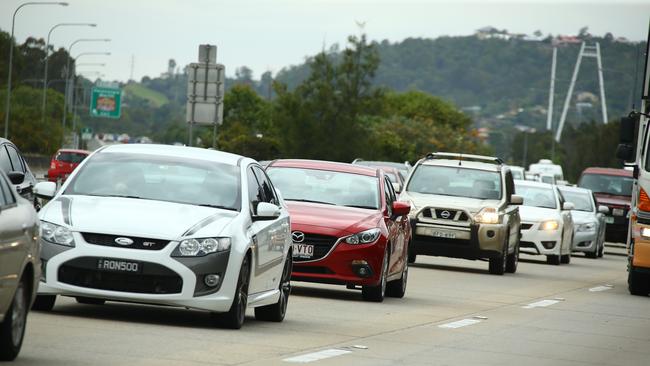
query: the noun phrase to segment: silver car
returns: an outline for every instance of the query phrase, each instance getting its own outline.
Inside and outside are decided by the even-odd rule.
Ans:
[[[0,170],[0,361],[13,360],[19,353],[22,343],[25,330],[27,314],[35,297],[41,272],[38,240],[39,236],[39,227],[36,212],[31,202],[18,195],[13,185],[20,185],[25,177],[15,171],[10,182],[6,174]]]
[[[609,211],[608,207],[602,205],[598,206],[592,191],[588,189],[564,186],[557,186],[565,201],[573,203],[575,207],[572,211],[572,215],[574,220],[574,237],[572,245],[572,251],[577,252],[584,252],[588,258],[597,258],[603,256],[605,239],[605,216]]]

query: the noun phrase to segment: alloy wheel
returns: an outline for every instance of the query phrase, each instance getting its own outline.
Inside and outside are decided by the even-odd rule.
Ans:
[[[12,323],[12,331],[11,335],[13,344],[17,347],[21,343],[23,336],[25,328],[27,311],[27,303],[24,283],[21,281],[16,291],[15,296],[13,302],[13,309],[11,321]]]

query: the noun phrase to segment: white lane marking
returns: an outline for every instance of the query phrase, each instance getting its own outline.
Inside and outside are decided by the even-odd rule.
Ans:
[[[609,285],[605,285],[603,286],[597,286],[589,289],[589,292],[599,292],[609,290],[614,286]]]
[[[481,320],[473,319],[463,319],[461,320],[444,324],[437,326],[440,328],[454,329],[462,327],[476,324],[481,322]]]
[[[556,304],[556,303],[561,302],[558,300],[541,300],[521,307],[527,309],[529,309],[539,307],[545,307]]]
[[[337,349],[327,349],[320,351],[311,353],[284,359],[282,360],[286,362],[297,363],[307,363],[325,359],[343,355],[353,352],[345,350]]]

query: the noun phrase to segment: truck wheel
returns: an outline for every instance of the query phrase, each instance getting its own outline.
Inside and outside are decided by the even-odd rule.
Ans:
[[[628,276],[628,287],[630,294],[638,296],[647,296],[650,292],[650,276],[644,273],[640,273],[630,269]]]
[[[519,243],[518,243],[515,248],[512,254],[509,254],[507,259],[506,268],[506,272],[511,273],[515,273],[517,269],[518,265],[519,257]]]
[[[508,254],[507,256],[508,240],[506,238],[506,242],[503,247],[502,252],[500,256],[496,258],[489,258],[489,273],[496,275],[503,275],[506,270],[507,260]]]

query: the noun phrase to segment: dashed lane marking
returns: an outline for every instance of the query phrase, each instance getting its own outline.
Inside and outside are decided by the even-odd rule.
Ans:
[[[340,356],[346,354],[353,353],[350,351],[339,349],[328,349],[320,351],[284,359],[282,360],[286,362],[297,363],[308,363],[325,359]]]
[[[599,292],[609,290],[614,286],[611,285],[605,285],[601,286],[597,286],[589,289],[589,292]]]
[[[530,309],[540,307],[545,307],[553,305],[561,301],[562,300],[541,300],[521,307],[525,309]]]
[[[475,319],[463,319],[461,320],[444,324],[438,326],[439,328],[454,329],[476,324],[481,322],[481,320]]]

